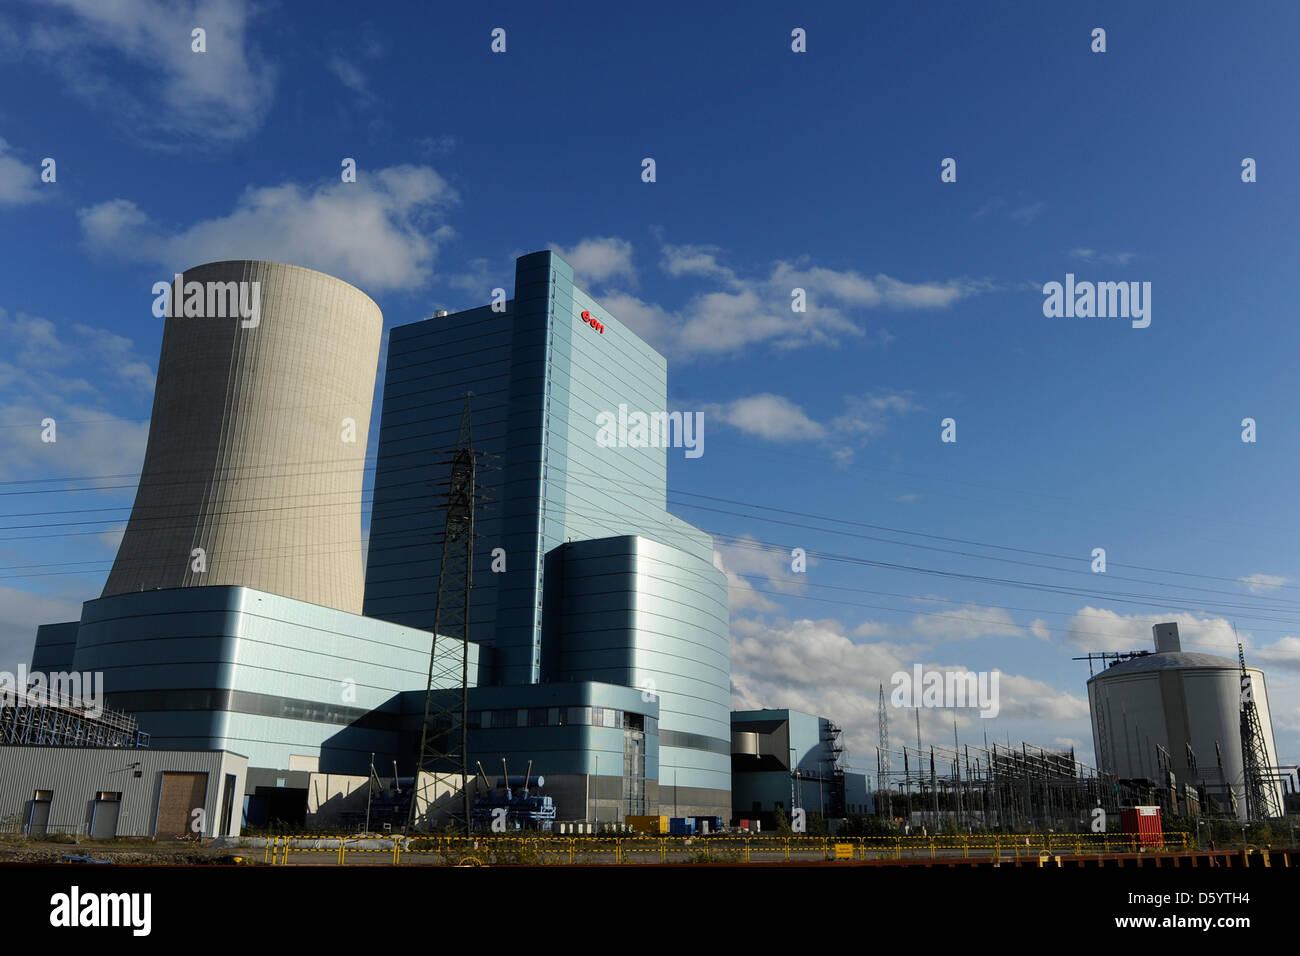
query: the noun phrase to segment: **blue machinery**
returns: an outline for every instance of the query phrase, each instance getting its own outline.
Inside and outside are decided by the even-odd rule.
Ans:
[[[494,787],[490,785],[480,762],[476,762],[478,778],[482,780],[482,786],[474,798],[471,815],[474,828],[487,830],[504,827],[505,831],[531,830],[552,831],[556,817],[556,808],[551,797],[530,792],[531,760],[523,778],[509,776],[505,758],[502,757],[503,775]],[[535,783],[539,789],[544,785],[544,779],[540,774]]]

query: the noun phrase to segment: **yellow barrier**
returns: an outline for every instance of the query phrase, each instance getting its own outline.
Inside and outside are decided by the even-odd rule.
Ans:
[[[1059,861],[1062,854],[1075,855],[1148,852],[1175,852],[1189,848],[1186,834],[1168,834],[1159,846],[1144,848],[1136,834],[1079,834],[985,834],[950,836],[845,837],[712,835],[705,837],[626,835],[605,837],[515,836],[483,835],[475,837],[419,836],[364,837],[331,835],[279,836],[267,839],[263,861],[272,865],[287,865],[290,854],[331,854],[338,865],[345,865],[350,854],[389,854],[391,865],[399,865],[405,857],[450,862],[541,864],[671,862],[768,862],[816,859],[829,860],[893,860],[948,857],[1001,859],[1005,855]],[[387,845],[362,847],[351,845],[363,840]],[[320,846],[296,845],[304,841],[320,841]]]

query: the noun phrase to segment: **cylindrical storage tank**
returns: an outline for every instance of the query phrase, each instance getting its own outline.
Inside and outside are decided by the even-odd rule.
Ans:
[[[361,497],[368,431],[382,329],[382,312],[368,296],[344,281],[307,268],[260,261],[223,261],[191,268],[173,288],[165,324],[148,444],[133,511],[102,596],[152,589],[216,585],[240,585],[353,613],[361,613],[364,585],[361,540]]]
[[[1235,797],[1240,818],[1246,815],[1241,736],[1241,675],[1239,661],[1216,655],[1175,650],[1135,657],[1116,663],[1088,681],[1089,700],[1098,767],[1123,779],[1149,779],[1164,787],[1167,781],[1156,747],[1164,746],[1178,786],[1188,783],[1206,786],[1209,796],[1219,801],[1225,812],[1230,805],[1229,788]],[[1278,765],[1264,675],[1258,668],[1248,668],[1270,767]],[[1280,804],[1282,799],[1276,782],[1271,783]],[[1188,756],[1188,744],[1196,765],[1194,770]]]

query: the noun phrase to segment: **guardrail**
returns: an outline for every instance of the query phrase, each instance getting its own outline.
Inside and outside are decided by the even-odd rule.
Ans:
[[[548,836],[392,836],[378,837],[307,835],[269,837],[266,841],[263,863],[287,865],[291,854],[323,855],[319,862],[343,865],[355,854],[367,854],[356,862],[461,865],[520,864],[738,862],[780,862],[840,859],[864,861],[970,858],[1010,859],[1188,851],[1189,837],[1185,834],[1168,834],[1156,845],[1145,844],[1138,834],[996,834],[957,836],[896,837],[734,836],[683,837],[677,836],[564,837]]]

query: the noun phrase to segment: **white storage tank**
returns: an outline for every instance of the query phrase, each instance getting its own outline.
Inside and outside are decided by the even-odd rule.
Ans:
[[[1225,812],[1230,805],[1229,788],[1235,797],[1239,819],[1246,815],[1240,723],[1242,691],[1240,662],[1224,656],[1182,651],[1176,622],[1153,626],[1156,652],[1116,662],[1087,681],[1097,767],[1122,779],[1150,779],[1162,785],[1168,782],[1156,747],[1165,747],[1179,788],[1188,781],[1204,787]],[[1258,668],[1247,667],[1270,767],[1278,763],[1264,675]],[[1282,801],[1279,782],[1272,781],[1279,807]]]

